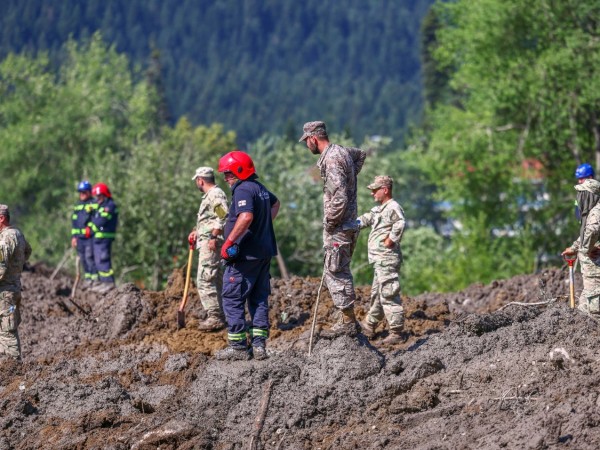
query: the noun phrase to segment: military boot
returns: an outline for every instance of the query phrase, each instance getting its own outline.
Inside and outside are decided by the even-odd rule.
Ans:
[[[389,335],[384,339],[380,342],[384,345],[391,345],[400,344],[406,342],[408,337],[406,333],[405,333],[400,330],[390,330]]]
[[[198,329],[201,331],[205,331],[209,332],[214,331],[218,331],[224,329],[226,325],[222,318],[218,316],[214,315],[210,315],[204,320],[198,323]]]
[[[367,317],[365,317],[365,319],[359,323],[361,327],[362,331],[362,333],[370,339],[374,337],[376,333],[376,329],[378,324],[373,324],[369,322]]]
[[[331,329],[322,331],[320,334],[321,338],[331,339],[345,335],[352,337],[356,336],[359,331],[359,326],[356,320],[353,306],[341,311],[340,317],[336,324]]]

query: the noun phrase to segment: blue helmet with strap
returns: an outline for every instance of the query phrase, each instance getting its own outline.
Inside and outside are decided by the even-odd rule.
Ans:
[[[84,180],[79,183],[77,188],[78,192],[84,192],[88,191],[91,192],[92,188],[90,181]]]
[[[589,177],[594,177],[595,174],[593,169],[591,165],[587,163],[583,163],[577,167],[575,173],[575,177],[579,179]]]

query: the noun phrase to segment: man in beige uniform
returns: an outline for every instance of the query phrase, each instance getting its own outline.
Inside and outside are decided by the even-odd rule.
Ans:
[[[0,205],[0,356],[8,356],[20,360],[21,356],[20,342],[18,332],[18,326],[20,322],[21,283],[20,278],[24,264],[31,254],[31,248],[24,236],[18,229],[10,226],[10,213],[7,205]]]
[[[403,328],[404,319],[400,293],[399,271],[402,260],[400,245],[405,225],[404,210],[392,197],[393,181],[390,176],[376,176],[373,183],[367,186],[375,201],[380,204],[358,218],[360,228],[371,227],[368,242],[368,255],[369,263],[374,265],[374,276],[371,292],[371,307],[366,317],[361,324],[364,334],[370,338],[375,336],[375,330],[385,316],[389,325],[390,333],[381,343],[386,344],[396,344],[404,341]]]
[[[208,316],[205,320],[199,323],[199,329],[203,331],[215,331],[223,329],[225,325],[222,307],[222,268],[220,262],[220,250],[223,243],[223,228],[228,209],[226,194],[215,184],[214,171],[209,167],[198,167],[193,178],[198,188],[204,194],[198,211],[196,228],[188,236],[189,243],[195,243],[199,253],[199,262],[196,282],[199,296]]]

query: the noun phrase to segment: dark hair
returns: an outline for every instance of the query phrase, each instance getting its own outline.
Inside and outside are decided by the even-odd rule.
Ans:
[[[214,175],[210,175],[212,176],[201,176],[197,177],[207,182],[213,184],[215,184],[215,179]]]

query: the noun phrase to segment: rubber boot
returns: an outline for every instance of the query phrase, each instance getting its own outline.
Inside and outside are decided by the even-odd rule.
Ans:
[[[345,335],[352,337],[356,336],[359,330],[359,326],[356,320],[353,306],[342,310],[338,321],[331,329],[322,331],[320,334],[321,338],[331,339]]]
[[[210,315],[203,321],[199,322],[198,327],[199,331],[205,331],[209,332],[223,330],[226,326],[226,325],[222,318],[214,315]]]
[[[378,324],[373,324],[369,322],[367,317],[366,316],[364,320],[360,322],[361,330],[362,328],[362,333],[370,339],[374,337],[376,333],[376,329]]]

